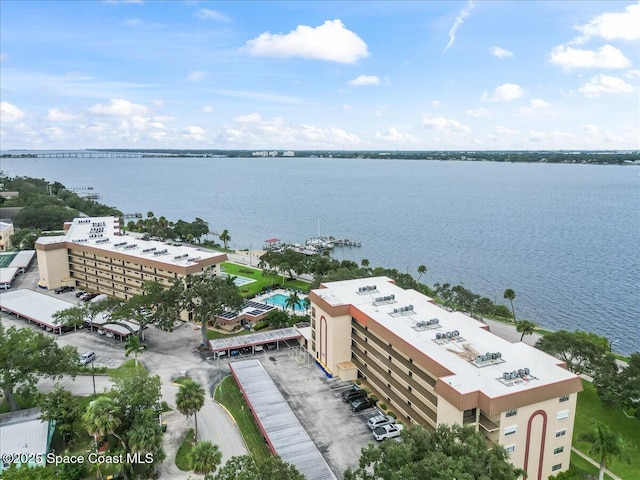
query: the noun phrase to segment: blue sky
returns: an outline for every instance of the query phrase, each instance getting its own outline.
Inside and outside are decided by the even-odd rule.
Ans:
[[[533,1],[293,2],[117,1],[54,1],[2,0],[0,20],[2,149],[140,148],[337,149],[447,150],[640,149],[640,2],[605,1]]]

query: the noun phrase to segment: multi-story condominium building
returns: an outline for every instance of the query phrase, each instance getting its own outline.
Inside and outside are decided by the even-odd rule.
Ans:
[[[77,218],[65,226],[65,235],[53,237],[42,237],[37,240],[36,247],[41,287],[49,289],[67,285],[127,300],[132,296],[141,293],[144,282],[153,280],[157,281],[169,287],[175,279],[213,269],[216,273],[220,273],[220,264],[228,259],[226,254],[203,251],[190,246],[171,245],[158,241],[146,241],[130,236],[122,236],[118,219],[114,217],[100,217],[98,218]]]
[[[489,440],[507,449],[513,465],[525,469],[530,480],[541,480],[568,468],[577,396],[582,387],[580,378],[567,370],[562,362],[522,342],[511,343],[492,334],[486,325],[464,314],[443,309],[430,298],[413,290],[399,289],[390,278],[378,277],[327,283],[310,293],[312,318],[311,353],[328,374],[351,380],[360,378],[407,424],[415,423],[434,428],[439,424],[472,425]]]
[[[11,238],[14,233],[14,227],[12,223],[0,222],[0,251],[4,251],[11,250],[12,248]]]

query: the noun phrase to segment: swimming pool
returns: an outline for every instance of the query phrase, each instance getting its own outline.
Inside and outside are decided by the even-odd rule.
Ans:
[[[253,279],[241,276],[231,275],[234,277],[234,281],[235,285],[240,286],[255,282],[255,280]],[[223,272],[222,271],[221,275],[226,277],[230,275]]]
[[[279,293],[266,298],[261,300],[263,303],[280,306],[284,309],[291,308],[286,306],[286,301],[288,296]],[[303,312],[305,310],[304,305],[304,299],[301,298],[299,304],[295,306],[295,311]]]

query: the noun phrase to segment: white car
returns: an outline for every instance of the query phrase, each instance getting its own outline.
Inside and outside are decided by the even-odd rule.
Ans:
[[[391,424],[378,427],[373,430],[373,435],[376,440],[379,441],[389,438],[399,437],[401,432],[404,427],[400,424]]]
[[[393,424],[395,420],[394,418],[388,415],[382,414],[370,417],[367,422],[367,425],[370,430],[373,430],[378,427],[386,425]]]

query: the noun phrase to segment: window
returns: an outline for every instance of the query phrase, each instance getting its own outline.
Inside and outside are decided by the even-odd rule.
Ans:
[[[564,451],[564,447],[557,447],[559,448],[555,448],[553,452],[555,456],[556,455],[562,453]]]
[[[509,445],[511,446],[506,446],[505,449],[507,452],[508,453],[513,453],[515,450],[516,446],[514,445]]]
[[[506,427],[504,431],[504,436],[508,436],[516,433],[517,429],[517,425],[513,425],[515,426]]]
[[[562,468],[562,464],[555,464],[557,465],[553,465],[552,470],[554,472],[560,470]]]
[[[517,415],[517,409],[511,409],[506,411],[506,417],[511,417]]]
[[[312,318],[315,318],[316,314],[316,312],[315,307],[312,307],[311,311],[312,315]]]
[[[555,433],[556,438],[559,438],[565,436],[567,432],[567,429],[564,429],[556,431],[556,435]]]
[[[560,403],[568,401],[570,397],[568,396],[570,395],[564,395],[560,397],[559,400]]]
[[[557,419],[558,421],[566,419],[569,417],[569,411],[567,410],[563,411],[558,412],[557,417]]]

